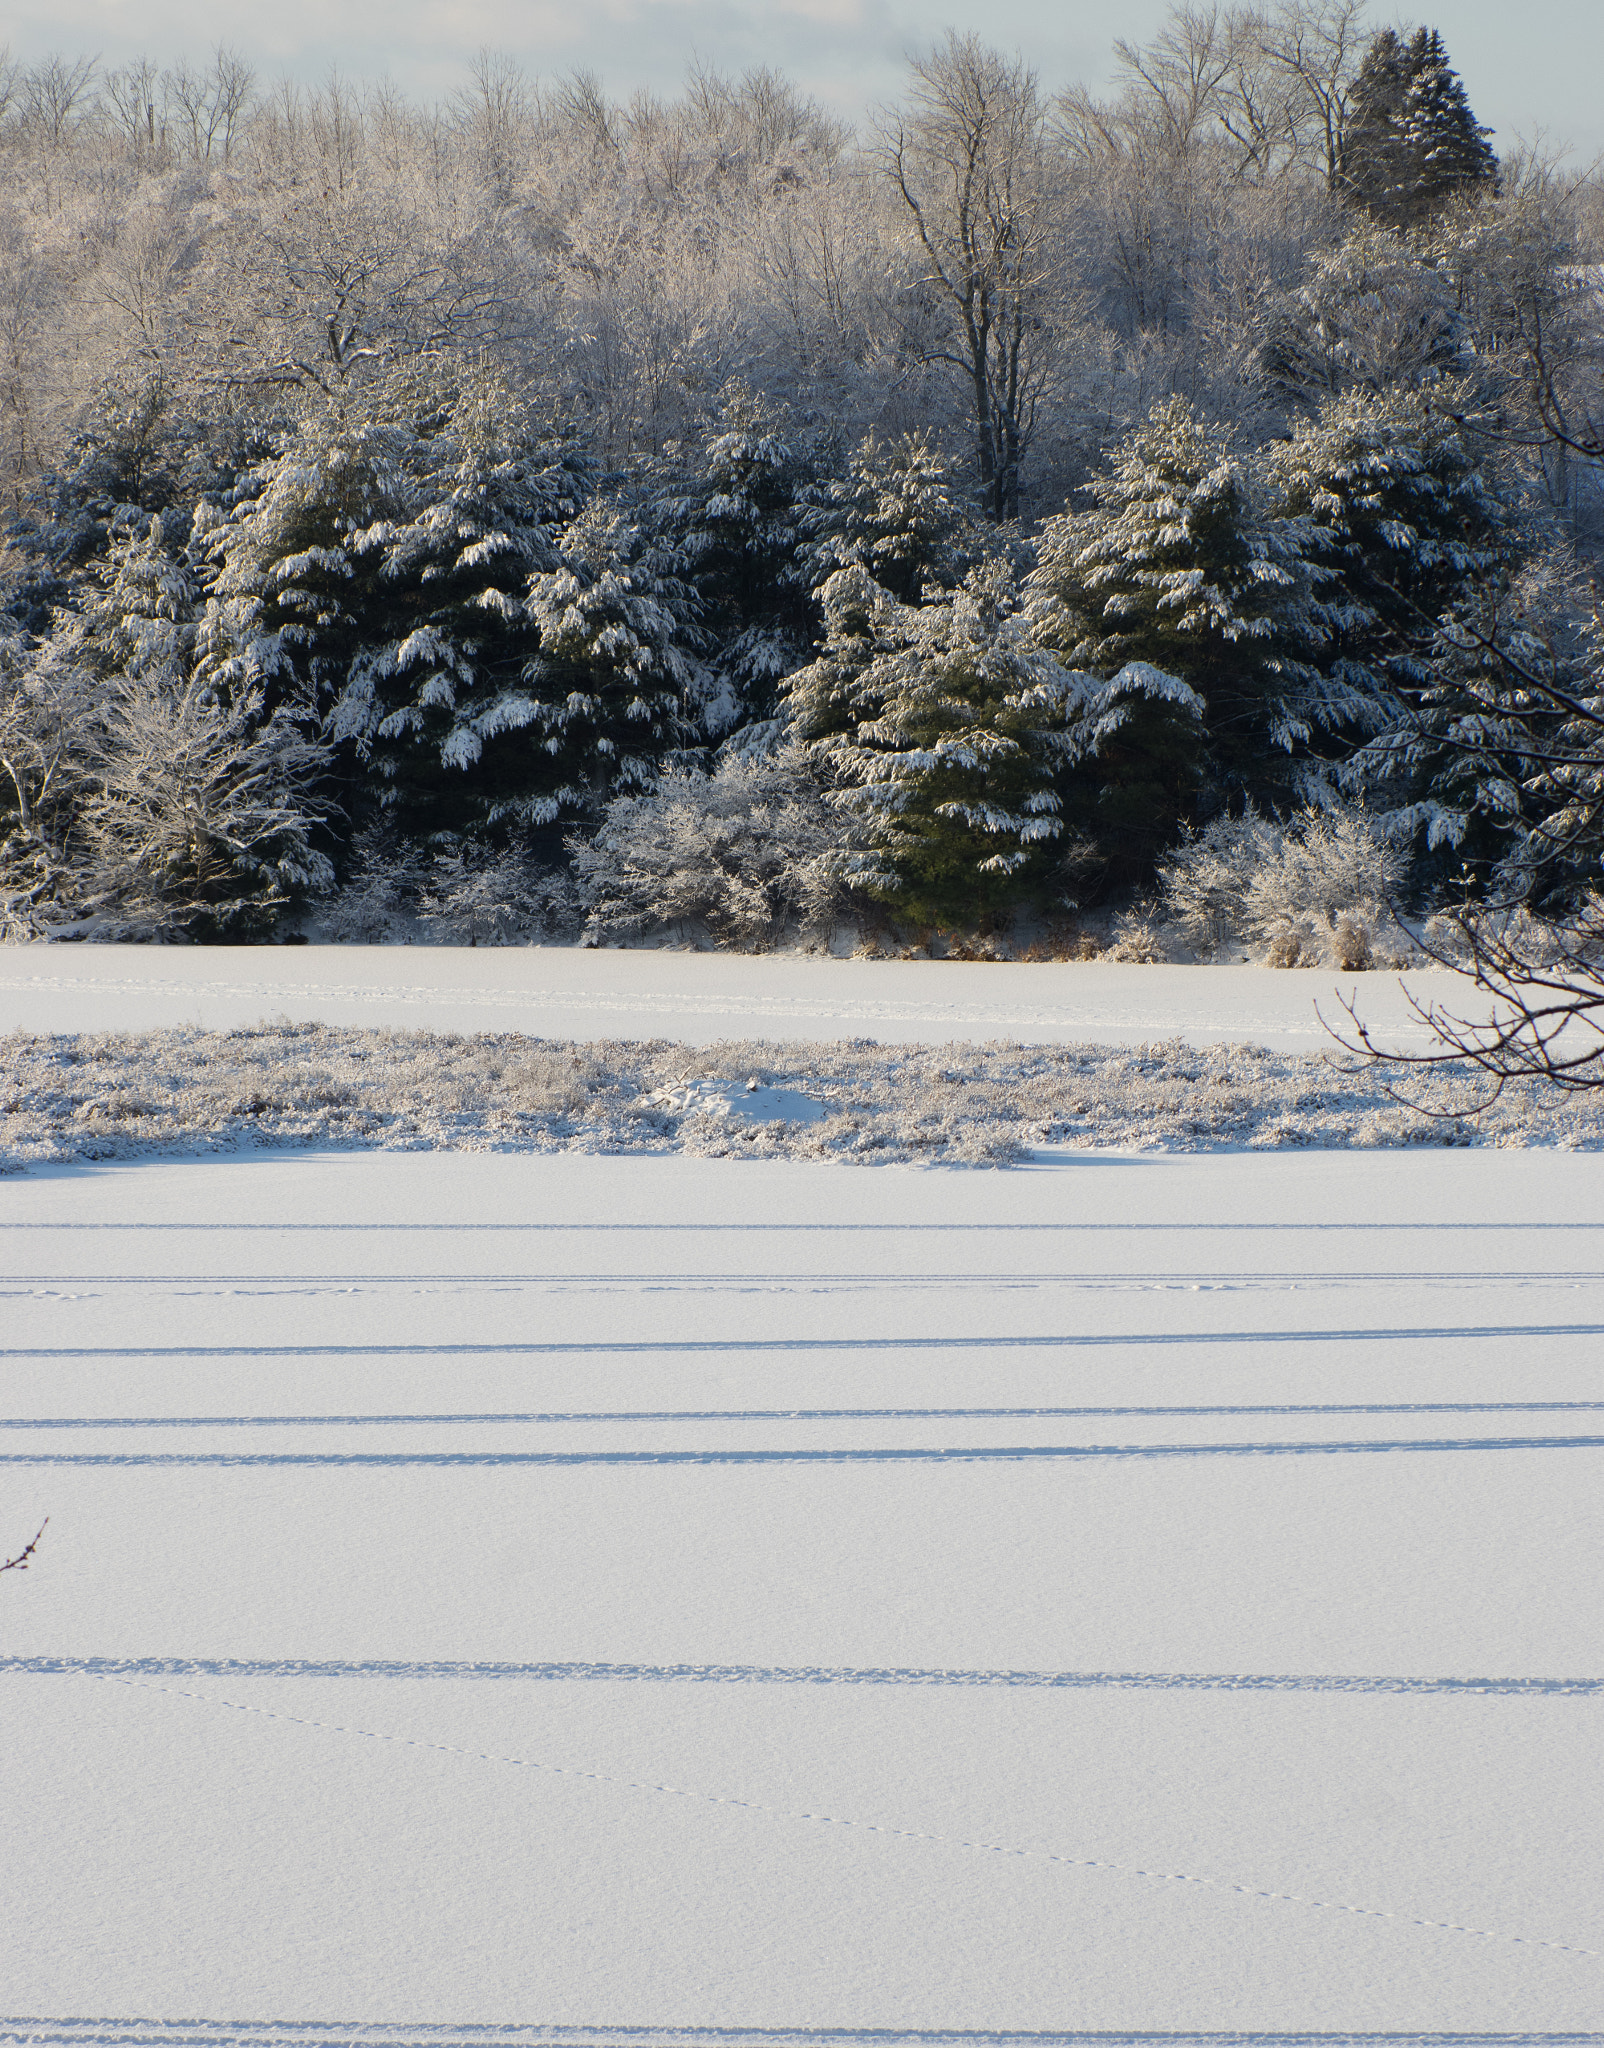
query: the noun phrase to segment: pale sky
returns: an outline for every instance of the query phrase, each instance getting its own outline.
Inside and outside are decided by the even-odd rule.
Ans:
[[[11,0],[0,11],[0,37],[24,60],[53,51],[102,53],[110,63],[142,52],[164,62],[205,52],[219,37],[239,47],[262,71],[315,80],[335,67],[355,80],[387,75],[415,97],[436,97],[460,81],[465,62],[480,45],[506,50],[540,76],[587,67],[617,95],[644,86],[671,93],[693,55],[730,72],[765,63],[781,68],[850,118],[897,94],[904,55],[949,25],[974,30],[1005,51],[1021,50],[1050,90],[1078,78],[1096,87],[1107,75],[1113,37],[1144,38],[1167,13],[1166,0],[938,0],[648,0],[280,0],[246,6],[234,0]],[[1551,143],[1570,143],[1578,167],[1604,152],[1604,9],[1598,0],[1442,0],[1411,16],[1372,0],[1374,22],[1420,20],[1439,29],[1479,118],[1493,127],[1499,150],[1542,129]]]

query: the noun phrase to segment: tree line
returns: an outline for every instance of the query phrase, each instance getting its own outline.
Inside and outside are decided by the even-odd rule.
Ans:
[[[1138,888],[1177,839],[1222,815],[1362,803],[1414,858],[1419,887],[1493,887],[1563,903],[1597,874],[1604,196],[1598,182],[1529,153],[1496,160],[1438,34],[1366,29],[1359,0],[1289,0],[1270,14],[1179,8],[1149,46],[1118,45],[1115,90],[1048,92],[1026,63],[951,33],[911,65],[904,96],[859,135],[772,73],[693,72],[680,96],[616,103],[587,75],[542,84],[484,52],[461,93],[427,108],[382,90],[266,84],[224,46],[200,66],[0,65],[0,476],[8,506],[0,582],[0,902],[8,931],[258,935],[384,863],[453,862],[464,876],[584,869],[621,815],[663,787],[753,809],[780,756],[801,865],[833,838],[840,885],[911,919],[961,924]]]

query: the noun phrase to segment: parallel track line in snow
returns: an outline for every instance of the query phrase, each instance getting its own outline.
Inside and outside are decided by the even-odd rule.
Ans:
[[[890,1235],[950,1233],[1055,1233],[1063,1235],[1169,1233],[1420,1233],[1604,1231],[1604,1221],[1410,1221],[1106,1222],[1077,1220],[1058,1222],[978,1220],[961,1222],[683,1222],[661,1221],[571,1222],[321,1222],[109,1221],[4,1219],[0,1230],[51,1232],[118,1232],[435,1234],[670,1234],[731,1235],[752,1233]]]
[[[1029,1288],[1038,1287],[1109,1288],[1140,1291],[1316,1288],[1331,1291],[1388,1286],[1601,1286],[1604,1274],[1597,1269],[1526,1269],[1508,1271],[1486,1269],[1293,1271],[1095,1272],[1064,1269],[1041,1272],[994,1269],[976,1272],[857,1271],[845,1270],[603,1272],[599,1271],[351,1273],[347,1272],[163,1273],[58,1272],[8,1274],[0,1282],[5,1287],[53,1288],[67,1286],[258,1288],[277,1287],[320,1290],[377,1287],[517,1287],[568,1286],[692,1289],[767,1286],[805,1287],[811,1290],[875,1287]]]
[[[1105,1406],[1093,1407],[772,1409],[728,1411],[659,1410],[468,1413],[157,1416],[0,1417],[0,1428],[33,1430],[183,1428],[562,1425],[580,1423],[650,1423],[654,1424],[906,1420],[1002,1420],[1293,1415],[1551,1413],[1604,1411],[1604,1400],[1592,1401],[1355,1403],[1205,1406]]]
[[[1421,1452],[1604,1450],[1604,1435],[1567,1437],[1399,1439],[1140,1445],[736,1449],[582,1451],[304,1452],[224,1452],[76,1453],[48,1451],[0,1453],[0,1466],[147,1467],[337,1467],[341,1468],[651,1466],[711,1466],[796,1464],[949,1463],[1161,1459],[1220,1456],[1265,1457]]]
[[[1402,1929],[1438,1932],[1592,1959],[1604,1957],[1604,1951],[1560,1940],[1450,1922],[1402,1911],[1287,1893],[1248,1882],[1173,1871],[871,1821],[838,1814],[793,1811],[733,1795],[628,1778],[582,1767],[475,1751],[467,1747],[322,1721],[114,1674],[84,1674],[96,1680],[217,1707],[309,1730],[392,1744],[397,1747],[541,1773],[621,1791],[650,1794],[756,1815],[768,1820],[829,1827],[896,1840],[1077,1870],[1097,1871],[1150,1884],[1174,1885],[1323,1912],[1385,1922]]]
[[[0,2042],[38,2048],[235,2048],[439,2048],[1598,2048],[1604,2034],[1575,2031],[1419,2032],[1181,2030],[906,2029],[902,2028],[684,2026],[332,2021],[262,2021],[0,2018]]]
[[[919,1668],[557,1662],[454,1661],[0,1656],[0,1676],[108,1676],[481,1681],[1017,1689],[1419,1696],[1604,1697],[1604,1679],[1517,1677],[1420,1677],[1377,1675],[1102,1672]]]
[[[1091,1349],[1111,1347],[1385,1342],[1604,1336],[1604,1322],[1492,1325],[1061,1334],[826,1338],[787,1338],[445,1343],[133,1346],[11,1346],[0,1348],[0,1359],[272,1358],[756,1354],[893,1352],[938,1350]]]

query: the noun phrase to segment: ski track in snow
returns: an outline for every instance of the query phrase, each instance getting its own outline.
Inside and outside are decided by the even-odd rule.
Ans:
[[[676,1159],[331,1157],[56,1170],[0,1186],[3,1537],[52,1518],[29,1572],[0,1580],[8,1738],[7,2004],[0,2043],[430,2048],[868,2043],[1583,2044],[1604,1997],[1596,1764],[1604,1658],[1597,1606],[1604,1360],[1586,1233],[1604,1227],[1604,1162],[1593,1156],[1419,1155],[1127,1161],[1012,1178],[1006,1196],[963,1176],[881,1175],[859,1193],[825,1168]],[[307,1232],[363,1231],[362,1271],[307,1271]],[[469,1233],[521,1230],[517,1270],[486,1271]],[[907,1271],[856,1261],[854,1232],[906,1244]],[[754,1271],[684,1243],[752,1240]],[[1382,1261],[1431,1230],[1430,1267]],[[1398,1314],[1453,1292],[1458,1313]]]

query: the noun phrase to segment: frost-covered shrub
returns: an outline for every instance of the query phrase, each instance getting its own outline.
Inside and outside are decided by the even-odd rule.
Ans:
[[[1375,963],[1375,947],[1384,944],[1393,952],[1407,942],[1388,906],[1403,874],[1403,860],[1364,812],[1308,810],[1282,823],[1247,809],[1240,817],[1216,819],[1201,832],[1190,836],[1160,866],[1161,901],[1168,920],[1198,953],[1212,953],[1234,940],[1265,945],[1272,966],[1328,964],[1353,972]]]
[[[335,943],[391,943],[418,940],[428,943],[483,945],[525,944],[572,936],[580,921],[576,889],[566,871],[543,868],[516,850],[496,850],[472,841],[446,838],[429,848],[396,839],[378,828],[357,835],[352,866],[343,886],[323,905],[320,920],[324,937]]]
[[[469,840],[441,839],[432,848],[397,839],[380,826],[358,833],[347,879],[322,907],[322,935],[342,947],[419,941],[434,946],[526,946],[573,936],[581,923],[575,880],[561,868],[547,868],[516,850],[500,850]]]
[[[418,896],[424,881],[424,860],[415,845],[395,840],[379,828],[370,828],[356,835],[350,868],[340,888],[318,907],[323,937],[338,944],[399,942],[410,936],[416,920]]]
[[[38,937],[74,916],[74,882],[69,844],[75,804],[88,778],[84,759],[96,704],[95,679],[69,654],[50,648],[39,655],[0,622],[0,943]]]
[[[1155,909],[1151,903],[1141,903],[1118,915],[1114,920],[1112,942],[1101,956],[1111,962],[1126,964],[1163,964],[1169,958],[1162,933],[1155,919]]]
[[[544,868],[515,850],[495,851],[466,840],[447,843],[434,853],[417,900],[417,915],[432,941],[474,945],[528,944],[573,934],[579,922],[578,894],[572,879],[564,870]]]
[[[801,750],[787,747],[764,760],[728,757],[710,774],[680,769],[667,771],[651,793],[613,799],[593,840],[571,843],[581,896],[589,907],[586,931],[593,938],[621,937],[674,926],[703,927],[720,946],[763,951],[792,929],[809,939],[824,935],[844,908],[843,870],[855,843],[851,818],[811,775]]]
[[[333,870],[311,839],[328,806],[314,792],[327,767],[327,750],[290,711],[266,718],[257,692],[242,692],[232,704],[166,664],[118,679],[100,708],[88,759],[95,787],[80,801],[74,825],[76,893],[86,916],[108,936],[152,938],[181,933],[253,933],[272,921],[297,897],[327,889]]]

